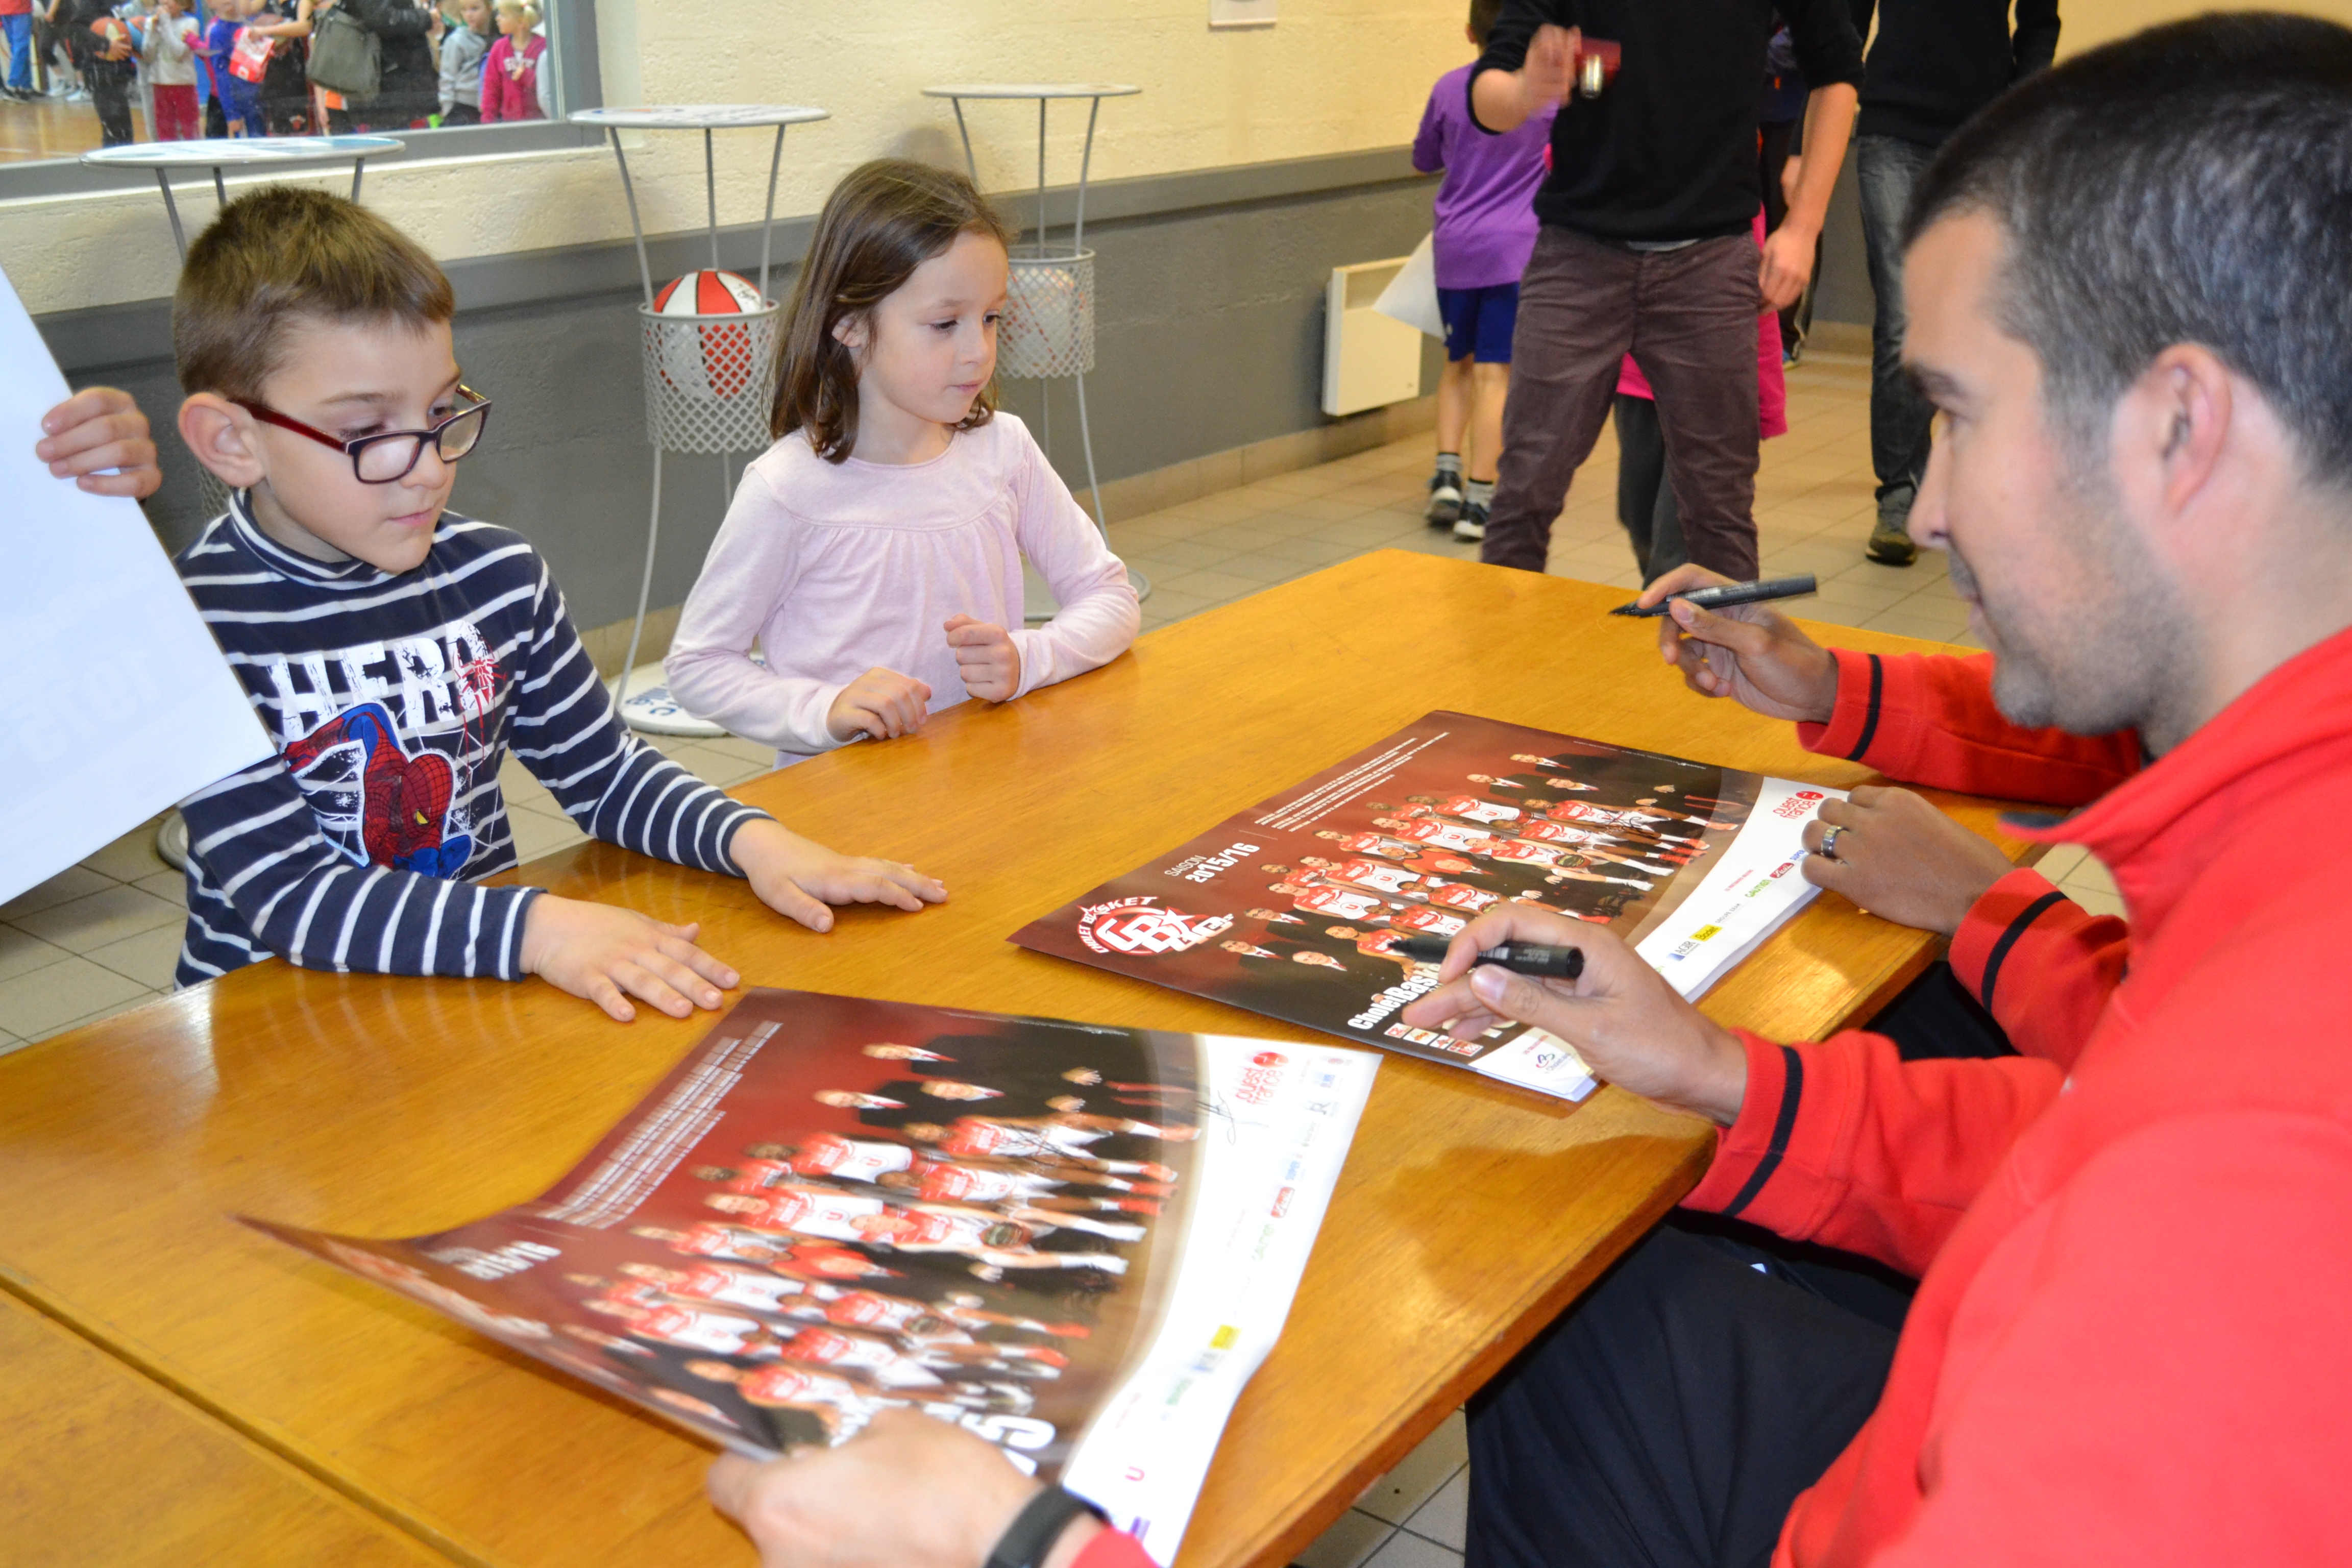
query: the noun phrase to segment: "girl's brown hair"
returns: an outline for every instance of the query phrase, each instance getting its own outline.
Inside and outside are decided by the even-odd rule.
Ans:
[[[968,179],[961,174],[906,160],[877,160],[851,171],[834,190],[824,207],[786,311],[780,380],[771,419],[772,437],[803,430],[817,455],[835,464],[846,459],[855,445],[858,417],[857,371],[852,351],[834,335],[841,321],[864,316],[906,282],[920,264],[947,251],[963,232],[988,236],[1010,249],[1012,232]],[[968,430],[988,422],[995,408],[993,378],[956,428]]]

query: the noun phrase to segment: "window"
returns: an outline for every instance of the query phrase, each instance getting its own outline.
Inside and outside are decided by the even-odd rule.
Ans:
[[[149,181],[141,172],[85,169],[73,161],[100,145],[233,135],[293,135],[362,130],[423,139],[414,151],[446,154],[594,141],[562,122],[564,112],[596,102],[593,0],[0,0],[0,46],[10,102],[0,103],[0,199]],[[377,43],[380,91],[370,97],[335,93],[308,78],[316,26],[331,9],[340,9]]]

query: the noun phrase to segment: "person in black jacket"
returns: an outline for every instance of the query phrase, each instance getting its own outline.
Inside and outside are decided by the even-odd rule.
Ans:
[[[1767,238],[1760,265],[1749,231],[1758,213],[1759,97],[1776,8],[1770,0],[1508,0],[1468,81],[1471,119],[1499,134],[1572,89],[1579,31],[1622,45],[1621,68],[1599,96],[1570,98],[1551,124],[1552,169],[1533,199],[1540,233],[1522,283],[1498,478],[1481,560],[1543,572],[1552,521],[1606,419],[1623,356],[1630,352],[1653,385],[1689,559],[1738,581],[1756,575],[1755,482],[1759,449],[1756,316],[1801,294],[1843,152],[1864,60],[1846,0],[1778,0],[1809,89],[1804,163],[1784,222]]]
[[[374,97],[352,100],[347,110],[330,111],[330,130],[339,133],[351,131],[394,131],[423,126],[438,110],[438,70],[436,55],[443,24],[437,9],[411,4],[411,0],[337,0],[352,18],[381,40],[380,87]]]
[[[1903,370],[1900,357],[1905,321],[1899,234],[1914,185],[1943,142],[1964,122],[2020,79],[2052,63],[2060,30],[2058,0],[2016,0],[2013,29],[2008,0],[1851,0],[1856,35],[1867,37],[1874,9],[1879,33],[1870,50],[1856,134],[1857,174],[1869,276],[1875,296],[1873,332],[1872,447],[1878,510],[1866,553],[1885,564],[1908,565],[1917,552],[1906,531],[1908,513],[1928,456],[1930,408]]]

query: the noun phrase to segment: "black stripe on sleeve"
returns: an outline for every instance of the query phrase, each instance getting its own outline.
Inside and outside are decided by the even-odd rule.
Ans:
[[[2062,891],[2054,889],[2032,902],[2011,921],[1996,942],[1986,962],[1979,989],[1980,1003],[1989,1012],[1991,1008],[1998,975],[2008,954],[2025,931],[2047,910],[2066,899]]]
[[[1867,655],[1870,666],[1870,683],[1865,716],[1857,742],[1848,756],[1848,760],[1860,761],[1866,753],[1873,741],[1880,715],[1883,692],[1883,665],[1879,655]]]
[[[1737,1217],[1755,1198],[1774,1173],[1784,1154],[1796,1121],[1801,1094],[1803,1071],[1800,1053],[1785,1044],[1780,1047],[1783,1055],[1785,1077],[1783,1096],[1767,1149],[1746,1184],[1721,1214],[1726,1218]]]

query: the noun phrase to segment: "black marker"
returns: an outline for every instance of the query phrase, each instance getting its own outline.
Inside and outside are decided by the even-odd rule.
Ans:
[[[1668,605],[1675,599],[1683,599],[1702,609],[1714,610],[1765,601],[1812,595],[1817,592],[1817,580],[1811,574],[1715,586],[1670,595],[1654,606],[1641,608],[1637,600],[1609,611],[1614,616],[1654,617],[1668,614]]]
[[[1571,981],[1580,976],[1584,968],[1584,954],[1580,948],[1546,946],[1522,942],[1504,944],[1480,952],[1474,962],[1477,964],[1492,964],[1528,976]],[[1450,938],[1433,936],[1407,936],[1395,945],[1401,953],[1418,962],[1442,963],[1450,946]]]

